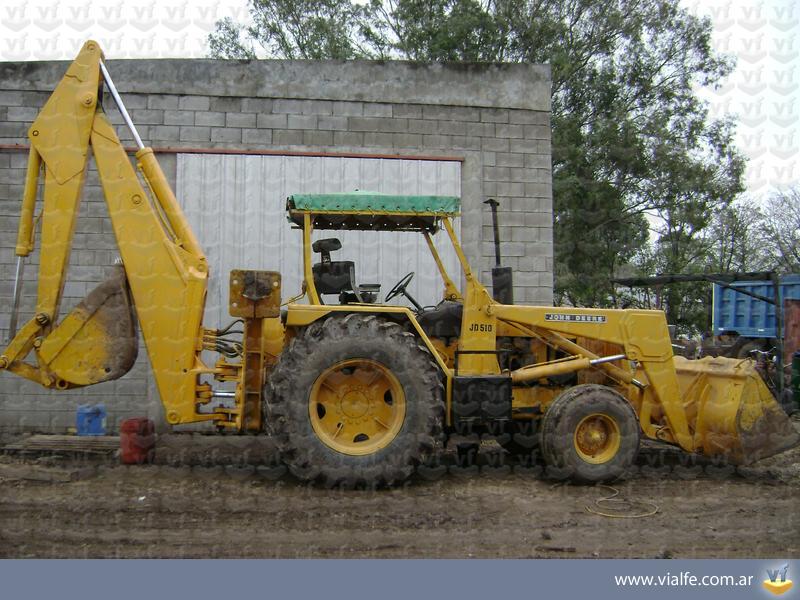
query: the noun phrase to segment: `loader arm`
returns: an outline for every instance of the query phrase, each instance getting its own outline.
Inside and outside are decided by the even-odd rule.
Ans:
[[[635,379],[633,373],[615,366],[612,361],[596,365],[621,383],[641,389],[646,400],[662,406],[669,428],[659,433],[690,452],[694,450],[694,443],[684,409],[665,316],[662,311],[544,307],[534,307],[495,305],[494,310],[498,320],[513,325],[529,328],[531,334],[569,353],[591,359],[600,358],[566,338],[580,336],[619,345],[624,349],[625,357],[640,364],[647,376],[648,386]],[[640,424],[649,437],[656,437],[653,427],[645,419]]]
[[[40,172],[44,177],[36,315],[23,325],[0,357],[0,367],[46,386],[65,389],[121,377],[132,365],[136,346],[135,329],[124,328],[124,318],[134,322],[128,292],[129,286],[159,392],[166,409],[166,420],[172,424],[220,418],[219,413],[197,414],[196,403],[210,400],[210,391],[199,383],[199,375],[215,372],[200,361],[203,337],[202,323],[208,276],[207,261],[150,148],[144,147],[104,67],[102,51],[96,41],[87,41],[29,130],[31,147],[16,252],[20,262],[33,251],[34,211]],[[125,271],[100,286],[59,323],[59,313],[80,197],[91,151],[94,158]],[[103,82],[114,97],[139,146],[136,157],[140,179],[100,104]],[[24,362],[32,350],[35,362]]]
[[[520,306],[493,304],[488,309],[499,322],[523,332],[571,355],[573,360],[523,367],[511,373],[512,380],[519,382],[529,381],[552,373],[573,371],[591,366],[605,370],[608,376],[627,388],[626,396],[636,409],[642,431],[649,438],[673,443],[690,453],[698,452],[710,456],[722,456],[738,464],[745,464],[769,456],[798,443],[798,435],[754,368],[752,361],[709,357],[695,362],[673,356],[665,315],[662,311]],[[577,336],[615,344],[623,349],[624,355],[599,357],[571,340]],[[634,361],[639,367],[634,371],[616,366],[614,362],[620,359]]]

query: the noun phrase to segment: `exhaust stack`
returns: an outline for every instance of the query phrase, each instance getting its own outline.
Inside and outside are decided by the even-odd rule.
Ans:
[[[490,198],[483,203],[490,205],[492,213],[495,253],[496,264],[492,269],[492,282],[493,296],[496,301],[502,304],[510,305],[514,303],[513,296],[513,275],[511,267],[505,267],[501,266],[501,257],[499,231],[497,212],[497,208],[500,204],[494,199]]]

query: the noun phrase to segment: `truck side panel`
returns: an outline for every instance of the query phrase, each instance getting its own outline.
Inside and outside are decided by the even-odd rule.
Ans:
[[[713,295],[713,334],[719,335],[725,332],[737,332],[740,336],[756,338],[772,338],[777,337],[774,305],[755,298],[714,284]],[[800,299],[800,273],[781,277],[780,291],[781,299]],[[774,292],[772,282],[736,282],[731,285],[766,297],[772,297]]]

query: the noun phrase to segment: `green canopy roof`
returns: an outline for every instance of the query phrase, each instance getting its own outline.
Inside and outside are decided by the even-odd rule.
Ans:
[[[376,211],[398,213],[429,213],[452,216],[459,212],[459,198],[454,196],[410,195],[399,195],[362,191],[343,193],[311,194],[295,194],[289,197],[289,201],[296,210],[315,212],[319,211],[352,212],[372,212]]]
[[[343,193],[311,194],[292,194],[287,201],[287,208],[289,219],[301,226],[304,213],[311,213],[314,227],[320,229],[435,230],[439,219],[443,217],[450,217],[459,215],[460,198],[453,196],[413,195],[399,195],[362,191]]]

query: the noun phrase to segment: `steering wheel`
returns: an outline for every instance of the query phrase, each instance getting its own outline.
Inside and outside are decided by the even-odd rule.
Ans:
[[[414,272],[410,272],[402,278],[387,294],[385,298],[385,303],[400,295],[401,294],[405,295],[407,287],[413,278],[415,274]]]

